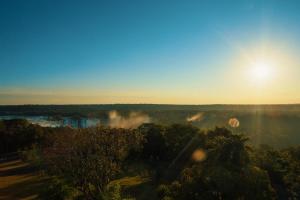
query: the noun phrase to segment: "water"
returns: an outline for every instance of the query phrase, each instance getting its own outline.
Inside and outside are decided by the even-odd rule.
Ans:
[[[73,128],[81,128],[94,127],[100,124],[100,119],[94,118],[79,118],[63,117],[60,119],[52,119],[51,117],[45,116],[0,116],[0,120],[19,119],[25,119],[31,123],[33,124],[37,124],[43,127],[60,127],[69,126]]]

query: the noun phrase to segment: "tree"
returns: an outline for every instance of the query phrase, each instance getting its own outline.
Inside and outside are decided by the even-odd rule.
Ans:
[[[271,180],[272,185],[276,191],[279,198],[282,199],[299,199],[300,197],[300,153],[300,147],[289,148],[282,150],[276,150],[266,145],[262,145],[255,153],[253,157],[253,162],[262,169],[266,170]]]
[[[194,137],[194,136],[200,132],[199,129],[190,125],[174,124],[175,125],[168,126],[166,129],[165,134],[167,150],[167,155],[168,159],[172,160],[177,157],[180,153],[188,144]]]
[[[30,124],[27,120],[19,119],[15,119],[13,120],[6,120],[0,121],[0,153],[8,153],[26,149],[31,148],[31,146],[35,144],[40,143],[42,139],[43,139],[47,132],[48,128],[44,128],[38,125]]]
[[[270,180],[266,171],[256,166],[252,165],[249,158],[249,149],[246,144],[247,138],[241,135],[235,135],[224,129],[217,128],[213,131],[209,131],[206,136],[207,137],[206,142],[202,147],[207,155],[205,160],[198,161],[193,162],[183,170],[178,180],[180,185],[176,191],[170,184],[169,187],[174,189],[164,190],[168,198],[177,199],[187,199],[191,200],[210,199],[274,199],[275,197],[274,189],[272,188]]]
[[[103,199],[107,184],[120,172],[122,162],[126,157],[131,149],[136,148],[140,145],[141,137],[138,132],[132,130],[101,128],[80,129],[76,130],[72,129],[52,135],[49,141],[51,141],[49,146],[44,149],[44,157],[46,165],[50,174],[63,178],[71,185],[81,192],[85,199]]]
[[[165,127],[159,125],[151,124],[146,124],[148,125],[141,126],[139,129],[143,135],[144,137],[143,147],[142,154],[143,158],[155,162],[153,163],[157,163],[157,161],[161,161],[165,159],[166,155],[166,153],[165,155],[167,149],[166,144],[166,140],[164,135],[165,133]]]

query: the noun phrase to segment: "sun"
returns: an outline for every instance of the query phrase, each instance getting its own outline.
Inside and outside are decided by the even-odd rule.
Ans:
[[[268,60],[264,59],[260,60],[257,60],[251,63],[250,68],[250,75],[252,80],[258,83],[269,81],[273,78],[274,72],[274,64]]]
[[[253,62],[252,69],[252,75],[256,78],[262,80],[270,78],[272,71],[271,73],[272,68],[271,64],[269,62],[263,61],[258,61],[254,63]]]

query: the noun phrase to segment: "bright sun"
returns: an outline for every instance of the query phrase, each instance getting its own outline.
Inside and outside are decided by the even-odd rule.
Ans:
[[[254,62],[253,62],[250,67],[250,73],[251,79],[255,80],[253,81],[258,81],[259,83],[267,81],[271,79],[273,75],[274,71],[274,67],[272,63],[270,61],[264,60],[259,60]]]
[[[297,58],[292,57],[288,54],[284,52],[279,48],[270,48],[267,46],[263,46],[262,48],[256,48],[242,49],[240,54],[237,58],[233,65],[235,70],[233,73],[236,73],[237,80],[243,81],[243,85],[253,89],[259,89],[259,91],[268,91],[275,87],[282,86],[282,83],[286,83],[286,79],[288,79],[288,73],[290,73],[290,70],[295,70],[295,61]],[[241,75],[241,77],[237,76]]]

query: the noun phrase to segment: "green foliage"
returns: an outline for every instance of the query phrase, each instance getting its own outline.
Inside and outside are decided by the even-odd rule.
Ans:
[[[192,200],[205,199],[273,199],[275,195],[267,173],[250,163],[249,149],[246,144],[247,139],[240,135],[234,135],[225,129],[218,128],[213,131],[208,132],[206,142],[202,148],[206,150],[207,154],[207,160],[200,162],[194,162],[183,170],[179,179],[179,183],[175,182],[171,183],[167,188],[163,187],[163,191],[160,187],[160,193],[161,199],[166,197],[176,199],[188,199]],[[174,183],[177,183],[178,187],[174,187]]]
[[[167,148],[168,158],[174,159],[186,146],[192,139],[198,132],[199,134],[199,129],[190,125],[189,125],[173,124],[175,125],[168,126],[166,130],[165,136],[167,145],[166,143]]]
[[[177,181],[175,181],[170,184],[171,185],[166,185],[162,184],[158,186],[157,190],[158,198],[164,200],[171,199],[175,199],[180,198],[180,194],[182,187],[182,185]]]
[[[49,179],[48,183],[48,187],[44,188],[39,197],[42,199],[47,200],[65,200],[72,199],[75,197],[77,192],[73,188],[66,184],[66,182],[56,177],[53,177]]]
[[[300,161],[299,157],[300,153],[300,147],[289,148],[279,151],[275,150],[268,146],[261,146],[255,153],[253,157],[253,161],[261,168],[267,171],[273,186],[276,189],[278,197],[281,199],[300,199]]]
[[[43,162],[42,153],[40,148],[36,146],[33,146],[31,149],[25,150],[21,152],[21,156],[22,160],[29,163],[33,166],[38,168],[42,168],[43,166]]]
[[[209,132],[208,135],[209,139],[207,140],[206,147],[204,147],[208,150],[210,157],[209,162],[213,162],[212,164],[216,165],[221,164],[224,166],[227,166],[239,168],[245,166],[249,163],[249,154],[247,148],[250,148],[245,145],[248,139],[246,138],[242,135],[234,135],[229,132],[225,129],[216,128],[215,132]]]
[[[168,200],[233,199],[300,199],[300,146],[279,150],[263,145],[258,148],[250,146],[249,139],[241,134],[234,134],[226,128],[218,128],[204,132],[189,124],[177,124],[166,126],[151,124],[145,124],[136,130],[106,128],[102,127],[83,129],[59,128],[44,128],[31,124],[23,120],[9,120],[0,122],[0,148],[2,153],[18,150],[23,150],[23,159],[33,165],[44,169],[53,178],[49,178],[49,186],[41,195],[41,199],[95,199],[106,200],[111,199],[120,200],[125,186],[113,180],[123,178],[127,191],[131,191],[128,180],[133,180],[131,176],[137,176],[139,165],[151,172],[147,174],[149,182],[147,187],[148,193],[139,196],[152,199],[156,196],[160,199]],[[203,152],[205,159],[194,159],[193,154],[198,148]],[[142,181],[135,181],[135,187],[140,187],[140,191],[144,189]],[[131,198],[137,190],[133,190],[124,196]],[[155,192],[150,188],[156,188],[157,195],[148,195]],[[124,181],[124,175],[128,177]]]
[[[65,178],[68,182],[71,185],[80,191],[86,199],[97,199],[104,194],[107,185],[121,170],[122,161],[128,156],[128,152],[132,149],[138,148],[141,138],[138,132],[124,129],[112,129],[99,127],[101,128],[79,129],[75,130],[71,129],[67,132],[63,132],[52,135],[49,141],[52,141],[50,145],[44,149],[44,157],[49,173]]]
[[[143,146],[142,157],[149,160],[153,162],[161,161],[165,159],[167,147],[166,146],[165,129],[163,126],[152,124],[145,124],[147,125],[142,125],[139,129],[142,134],[143,134],[144,138]]]
[[[50,132],[50,128],[44,128],[37,125],[30,124],[28,121],[20,119],[17,119],[13,120],[6,120],[0,121],[0,154],[14,152],[26,149],[31,148],[32,145],[36,144],[40,144],[46,135]]]
[[[200,133],[199,129],[190,125],[186,124],[176,124],[169,126],[164,126],[152,124],[148,124],[141,127],[139,127],[144,137],[143,150],[142,155],[143,153],[143,158],[149,159],[155,161],[167,161],[169,162],[173,160],[181,153],[190,145],[191,141],[195,140]],[[197,140],[198,143],[201,144],[201,141]]]
[[[103,199],[106,200],[119,200],[123,199],[121,197],[121,188],[120,184],[109,184],[106,189],[103,195]]]

